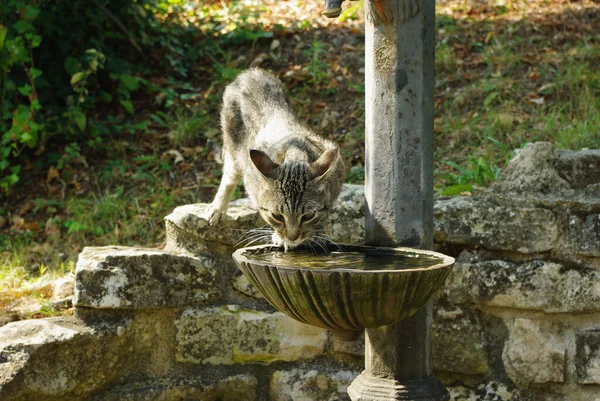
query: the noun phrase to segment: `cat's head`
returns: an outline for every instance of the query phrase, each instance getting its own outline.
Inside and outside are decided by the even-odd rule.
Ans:
[[[338,148],[327,149],[314,163],[296,162],[286,162],[280,165],[272,161],[267,154],[259,150],[250,150],[250,157],[259,174],[259,187],[255,193],[257,205],[263,218],[275,231],[273,240],[288,249],[294,248],[302,243],[324,232],[328,224],[329,210],[340,192],[344,174],[344,165]]]

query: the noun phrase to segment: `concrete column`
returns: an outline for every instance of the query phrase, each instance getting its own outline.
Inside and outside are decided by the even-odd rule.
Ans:
[[[366,236],[369,245],[386,246],[398,245],[431,250],[433,243],[433,114],[435,27],[435,0],[365,0],[366,70],[366,152],[365,162]],[[432,375],[430,346],[431,304],[413,316],[394,325],[366,331],[365,371],[349,386],[348,393],[353,401],[421,400],[432,401],[449,400],[449,394],[442,384]]]

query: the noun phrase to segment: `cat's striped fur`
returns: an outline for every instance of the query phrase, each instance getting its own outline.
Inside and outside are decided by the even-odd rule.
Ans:
[[[225,90],[221,114],[221,122],[223,133],[223,153],[224,163],[222,180],[214,200],[208,210],[206,217],[212,225],[217,224],[227,209],[229,201],[239,179],[243,178],[246,191],[263,218],[274,230],[272,241],[289,249],[324,231],[330,207],[339,194],[345,171],[338,146],[314,133],[298,120],[291,107],[281,81],[269,73],[259,69],[251,69],[242,73]]]

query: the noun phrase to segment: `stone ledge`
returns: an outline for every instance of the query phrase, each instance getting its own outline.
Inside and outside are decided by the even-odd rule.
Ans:
[[[546,252],[554,248],[558,238],[558,231],[557,218],[553,212],[542,208],[513,206],[494,197],[457,197],[446,200],[439,200],[434,204],[435,240],[437,244],[446,244],[463,245],[475,247],[480,246],[490,250],[507,250],[526,254]]]
[[[270,364],[277,361],[296,361],[313,359],[324,354],[328,336],[326,330],[300,323],[279,312],[271,313],[242,309],[237,305],[230,305],[226,307],[218,307],[201,309],[191,308],[186,309],[175,322],[177,355],[177,361],[213,365],[228,365],[244,363]]]
[[[571,269],[557,263],[539,260],[518,264],[500,260],[481,260],[472,254],[463,251],[447,280],[443,291],[451,302],[458,304],[473,303],[486,306],[529,310],[542,311],[549,313],[572,313],[600,311],[600,271],[588,268]]]
[[[189,255],[172,253],[158,250],[109,246],[110,247],[86,247],[79,256],[76,269],[76,283],[74,301],[76,307],[106,308],[113,309],[133,309],[174,307],[215,300],[221,296],[217,284],[217,271],[215,267],[216,262],[211,258],[203,256],[194,257]]]

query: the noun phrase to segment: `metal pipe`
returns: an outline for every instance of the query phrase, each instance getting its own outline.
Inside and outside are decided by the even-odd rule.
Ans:
[[[380,246],[405,246],[431,250],[433,243],[433,109],[435,30],[435,0],[365,0],[366,69],[366,153],[365,158],[366,234],[367,244]],[[449,393],[433,375],[431,370],[430,333],[432,308],[430,304],[410,318],[392,325],[366,331],[365,369],[347,390],[353,401],[421,400],[436,401],[449,400]]]

